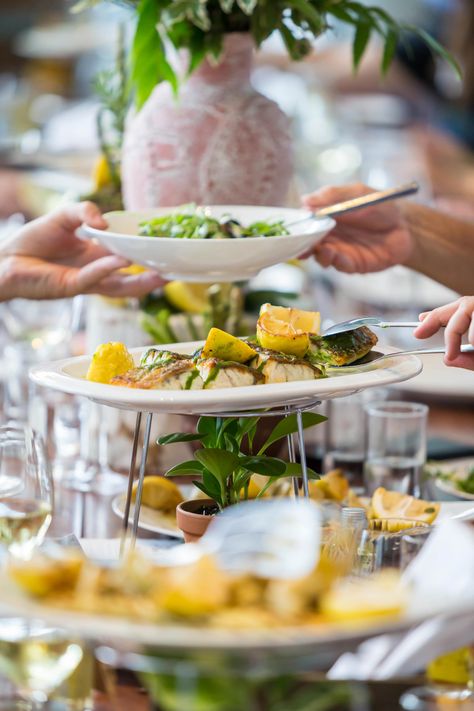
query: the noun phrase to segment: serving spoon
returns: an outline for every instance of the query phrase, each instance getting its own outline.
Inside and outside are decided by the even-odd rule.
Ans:
[[[325,337],[355,330],[363,326],[370,326],[382,328],[402,327],[415,328],[421,325],[422,321],[414,322],[387,322],[378,317],[362,317],[338,323],[326,329],[322,335]]]
[[[419,184],[415,181],[396,187],[372,192],[349,200],[344,201],[307,213],[307,215],[292,222],[286,223],[285,227],[290,227],[312,219],[329,216],[331,217],[343,214],[369,206],[411,195],[417,193],[419,189]]]
[[[443,354],[446,352],[445,348],[438,347],[436,348],[426,348],[391,352],[393,353],[384,353],[377,351],[371,351],[365,356],[356,362],[342,366],[328,366],[327,370],[334,372],[357,370],[372,366],[373,363],[400,356],[410,355]],[[474,353],[474,346],[466,344],[462,345],[460,349],[461,353]]]

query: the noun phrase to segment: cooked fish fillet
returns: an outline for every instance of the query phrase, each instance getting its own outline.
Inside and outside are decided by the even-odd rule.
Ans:
[[[324,368],[313,365],[307,361],[299,358],[259,347],[255,347],[259,354],[251,361],[251,366],[258,369],[263,375],[266,383],[274,383],[291,382],[305,380],[312,380],[324,377]]]
[[[204,383],[203,387],[207,389],[224,388],[247,386],[264,383],[264,376],[258,371],[243,364],[223,361],[215,358],[209,358],[197,361],[197,367]]]
[[[149,368],[154,367],[161,367],[178,361],[191,360],[192,356],[186,354],[182,354],[167,350],[162,350],[154,347],[148,349],[143,355],[140,362],[140,366],[145,366]]]
[[[179,360],[162,367],[157,367],[150,370],[142,367],[129,371],[123,375],[113,378],[111,382],[115,385],[120,385],[133,388],[147,389],[176,390],[202,389],[203,385],[203,381],[192,360]]]
[[[310,351],[308,355],[312,363],[319,364],[321,363],[332,366],[339,366],[348,365],[368,354],[376,344],[378,340],[376,335],[367,327],[363,326],[355,330],[325,337],[311,337]]]

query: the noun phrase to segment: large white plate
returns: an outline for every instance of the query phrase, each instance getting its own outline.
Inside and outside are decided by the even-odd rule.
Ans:
[[[175,538],[182,540],[184,538],[182,532],[177,526],[175,515],[167,515],[142,504],[138,527],[148,532]],[[467,500],[468,497],[474,500],[474,495],[466,494],[466,501],[441,502],[440,512],[436,520],[436,524],[472,509],[472,505]],[[122,493],[116,496],[112,501],[112,511],[123,520],[124,517],[126,494]],[[132,503],[129,519],[131,523],[133,519],[134,505]]]
[[[374,363],[370,369],[366,366],[358,373],[334,375],[318,380],[229,388],[202,390],[156,390],[136,389],[87,381],[85,378],[92,356],[81,356],[35,366],[30,370],[30,378],[39,385],[75,395],[81,395],[99,403],[121,409],[146,412],[161,412],[185,414],[199,414],[249,410],[260,408],[293,405],[303,406],[317,399],[325,400],[350,394],[366,388],[387,386],[416,376],[422,369],[421,361],[416,356],[400,356]],[[201,342],[162,345],[157,348],[183,353],[192,353],[204,344]],[[142,354],[148,347],[131,349],[134,359],[138,363]],[[390,352],[390,348],[383,351]]]
[[[256,275],[264,268],[297,257],[310,248],[332,229],[335,223],[330,217],[311,219],[289,228],[290,234],[286,236],[227,239],[221,240],[198,240],[144,237],[138,235],[140,221],[175,212],[178,208],[156,208],[138,212],[126,211],[105,213],[105,217],[109,226],[107,230],[99,230],[83,224],[82,231],[86,236],[96,239],[109,250],[132,261],[155,269],[167,279],[177,279],[192,282],[229,282],[246,280]],[[230,215],[245,225],[261,220],[267,221],[282,220],[289,224],[308,215],[308,211],[277,207],[235,206],[211,206],[207,209],[214,216]]]
[[[243,629],[231,629],[172,624],[167,625],[129,619],[117,616],[79,612],[53,607],[22,595],[4,574],[0,581],[0,613],[9,616],[17,615],[28,618],[38,618],[62,628],[80,632],[83,640],[110,641],[115,646],[150,645],[158,649],[187,651],[208,649],[236,651],[273,651],[304,654],[320,651],[342,652],[352,645],[364,639],[384,633],[405,630],[438,614],[442,614],[454,618],[473,612],[474,604],[465,600],[447,602],[441,599],[413,600],[405,613],[397,617],[387,618],[369,618],[348,623],[319,623],[312,626]]]

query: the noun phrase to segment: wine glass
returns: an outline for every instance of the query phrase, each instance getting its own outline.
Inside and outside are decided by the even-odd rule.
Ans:
[[[5,546],[12,555],[24,558],[30,557],[36,545],[42,542],[51,522],[53,507],[53,486],[51,472],[42,438],[31,427],[9,424],[0,427],[0,545]]]
[[[28,701],[31,710],[40,709],[48,700],[49,695],[61,685],[77,668],[83,657],[83,650],[80,643],[70,639],[66,632],[48,625],[39,620],[27,620],[19,618],[8,618],[0,621],[0,671],[16,686],[21,697]]]

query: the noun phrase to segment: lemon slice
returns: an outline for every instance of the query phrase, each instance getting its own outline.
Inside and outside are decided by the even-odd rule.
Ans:
[[[392,571],[385,571],[366,579],[346,579],[336,584],[323,598],[321,602],[321,611],[329,618],[336,621],[357,621],[367,618],[382,616],[392,616],[400,614],[406,606],[407,598],[405,589],[401,586],[398,574]]]
[[[398,492],[388,491],[382,487],[377,488],[372,497],[370,510],[372,518],[385,519],[409,519],[424,522],[430,524],[436,519],[441,505],[415,498],[413,496],[402,494]]]
[[[113,181],[108,162],[104,154],[101,154],[97,159],[94,164],[92,172],[92,177],[95,188],[98,191],[114,183]]]
[[[369,530],[378,531],[390,533],[394,533],[419,527],[429,527],[428,523],[416,519],[402,518],[372,518],[369,522]]]
[[[170,480],[162,476],[149,476],[144,479],[142,493],[142,504],[156,510],[168,512],[174,512],[176,506],[184,500],[180,490],[176,484]],[[137,488],[137,484],[135,484],[132,493],[132,500],[135,501]]]
[[[201,313],[207,309],[209,303],[208,296],[208,290],[212,284],[200,283],[187,283],[180,281],[172,281],[164,286],[163,291],[170,304],[179,310],[189,313]]]
[[[248,361],[256,355],[256,351],[243,341],[220,329],[216,328],[211,328],[208,334],[206,341],[202,350],[202,358],[218,358],[225,361],[232,361],[240,363],[244,363]]]
[[[123,374],[134,367],[134,360],[124,344],[120,342],[110,342],[98,346],[92,358],[86,377],[87,380],[108,384],[114,376]]]
[[[467,684],[470,679],[470,652],[468,648],[462,648],[438,657],[428,664],[426,671],[428,678],[434,681],[457,684]]]
[[[64,555],[61,551],[62,558],[51,558],[41,553],[36,553],[31,560],[25,561],[18,559],[13,559],[9,565],[8,571],[12,579],[26,592],[37,597],[41,597],[62,591],[73,589],[78,581],[83,565],[83,558],[74,551],[70,550]]]
[[[320,326],[320,314],[316,312],[305,311],[297,309],[274,306],[268,303],[262,305],[257,326],[257,338],[262,347],[303,358],[309,347],[309,334],[318,334]]]

